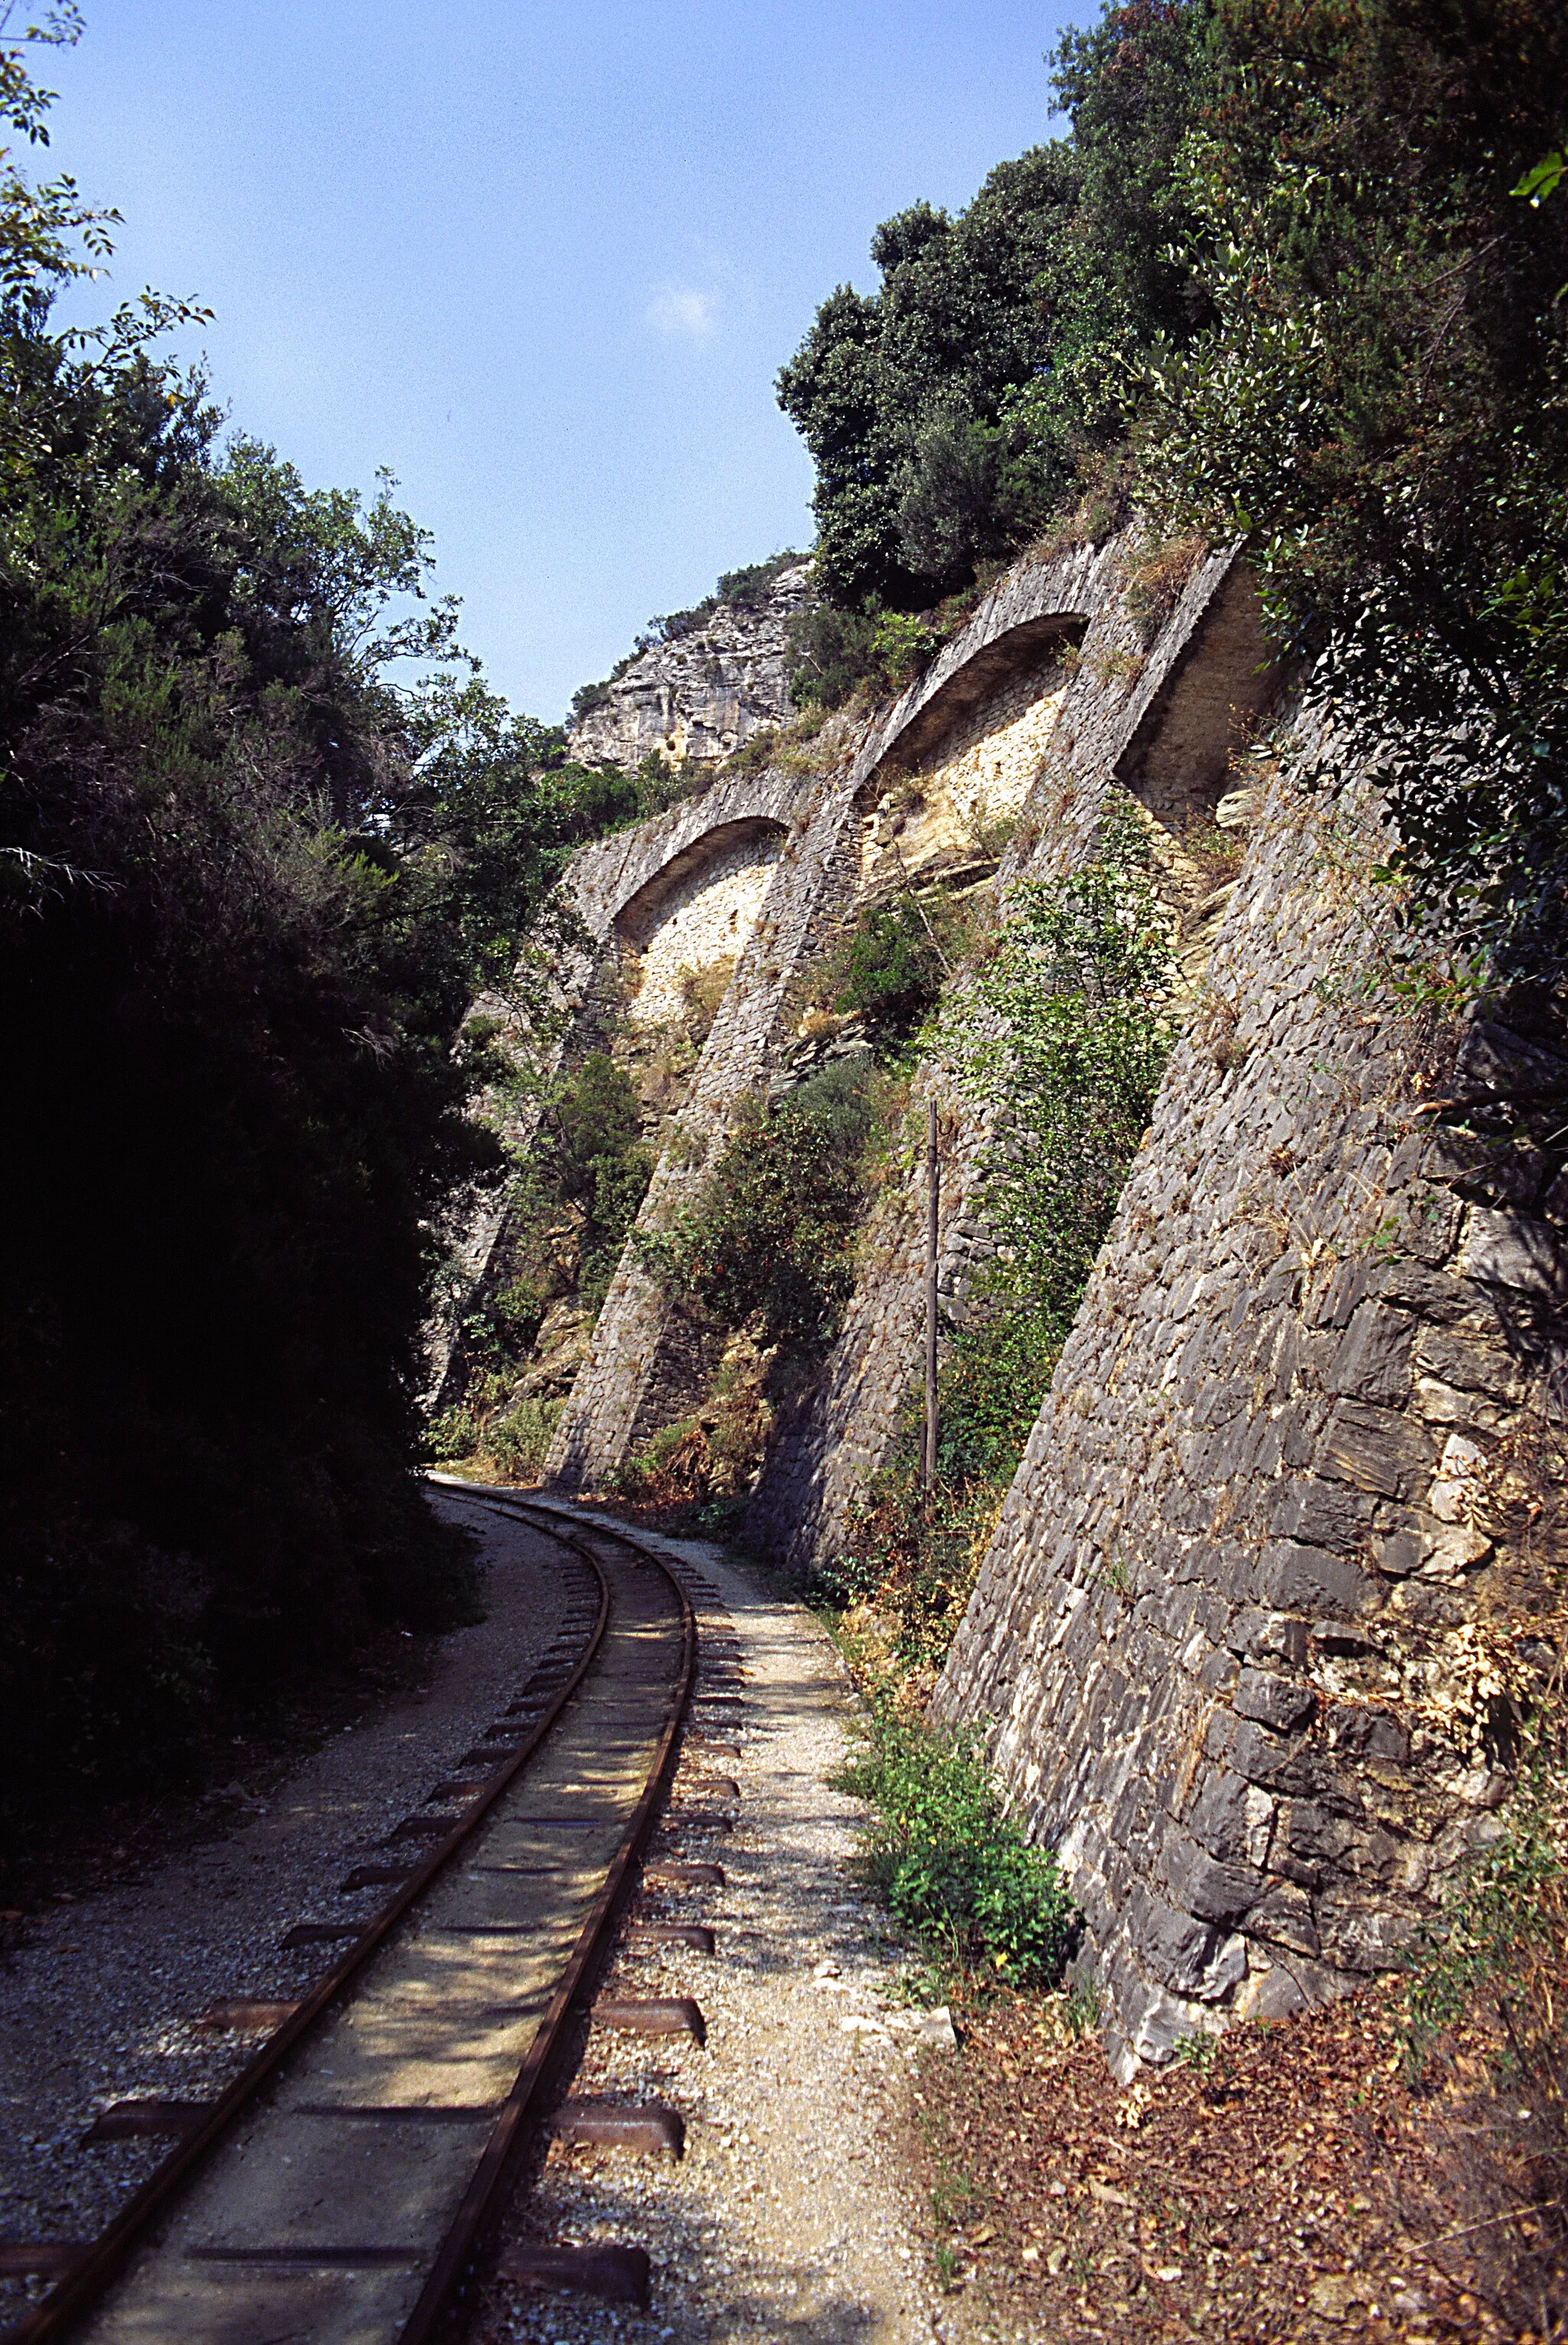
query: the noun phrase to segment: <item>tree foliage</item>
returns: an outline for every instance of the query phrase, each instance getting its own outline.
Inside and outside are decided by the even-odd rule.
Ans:
[[[1125,0],[1057,48],[1054,79],[1072,135],[997,169],[955,218],[917,203],[876,232],[877,293],[836,289],[779,386],[816,460],[820,585],[849,618],[816,665],[841,665],[881,607],[928,608],[1080,491],[1101,450],[1123,442],[1120,479],[1174,526],[1249,539],[1280,648],[1308,659],[1329,650],[1358,761],[1380,761],[1400,838],[1390,866],[1414,923],[1537,975],[1559,962],[1568,926],[1563,842],[1568,822],[1568,632],[1561,550],[1568,525],[1568,210],[1559,185],[1568,102],[1568,18],[1551,0]]]
[[[493,1148],[464,1111],[484,1066],[453,1041],[474,983],[506,970],[520,930],[576,841],[630,811],[625,784],[568,766],[560,736],[505,712],[459,654],[453,605],[433,595],[429,541],[392,494],[311,491],[276,453],[240,435],[224,443],[201,377],[158,361],[148,340],[170,308],[156,299],[85,339],[52,330],[49,294],[105,249],[65,183],[33,188],[10,157],[0,193],[0,1015],[6,1254],[0,1316],[0,1745],[6,1821],[89,1777],[122,1787],[185,1762],[207,1720],[384,1620],[450,1621],[473,1602],[463,1542],[434,1526],[409,1474],[418,1430],[413,1397],[433,1219],[456,1183],[484,1174]],[[0,62],[0,107],[25,135],[42,128],[22,44]]]
[[[1349,8],[1306,0],[1282,10],[1257,0],[1222,0],[1216,15],[1217,98],[1176,157],[1195,228],[1191,255],[1215,310],[1215,323],[1184,352],[1154,353],[1142,472],[1151,498],[1216,532],[1245,531],[1252,539],[1277,635],[1308,656],[1326,648],[1354,726],[1353,753],[1380,760],[1400,838],[1389,874],[1406,883],[1411,916],[1511,964],[1541,969],[1559,960],[1568,919],[1563,890],[1568,812],[1568,613],[1561,557],[1568,515],[1568,216],[1560,203],[1531,203],[1528,174],[1568,119],[1568,20],[1545,1],[1380,0]]]
[[[871,296],[839,286],[779,381],[779,401],[801,431],[817,464],[818,584],[829,603],[846,608],[928,608],[969,582],[979,561],[1009,551],[1065,492],[1077,454],[1115,432],[1124,421],[1128,356],[1160,330],[1181,334],[1202,311],[1186,269],[1162,254],[1181,221],[1167,168],[1203,79],[1203,34],[1195,12],[1166,0],[1135,0],[1087,35],[1068,35],[1056,57],[1058,92],[1074,120],[1074,135],[999,166],[956,218],[921,201],[881,226],[871,242],[881,284]]]

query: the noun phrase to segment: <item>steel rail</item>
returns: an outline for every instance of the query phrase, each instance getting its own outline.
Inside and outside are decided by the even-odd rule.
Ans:
[[[55,2345],[96,2309],[152,2229],[307,2037],[351,1989],[371,1960],[457,1855],[553,1733],[604,1644],[612,1609],[606,1569],[568,1519],[494,1487],[443,1482],[443,1486],[544,1533],[585,1562],[599,1588],[596,1618],[572,1670],[518,1745],[350,1944],[237,2073],[199,2124],[184,2136],[41,2301],[4,2334],[3,2345]],[[678,1578],[660,1556],[633,1537],[593,1524],[579,1528],[624,1547],[657,1568],[675,1595],[681,1633],[681,1660],[659,1742],[641,1793],[466,2191],[397,2344],[423,2345],[442,2325],[516,2178],[535,2108],[585,1986],[605,1948],[674,1771],[697,1666],[697,1615]]]
[[[697,1669],[696,1612],[677,1576],[653,1550],[626,1535],[605,1534],[660,1570],[676,1595],[682,1629],[682,1660],[669,1711],[647,1779],[549,2005],[430,2274],[399,2339],[398,2345],[428,2345],[443,2323],[513,2189],[528,2139],[528,2126],[584,1986],[609,1943],[621,1906],[674,1773]],[[601,1569],[584,1542],[547,1509],[496,1495],[482,1485],[473,1492],[480,1501],[537,1527],[542,1515],[551,1535]],[[583,1526],[598,1536],[598,1525]]]

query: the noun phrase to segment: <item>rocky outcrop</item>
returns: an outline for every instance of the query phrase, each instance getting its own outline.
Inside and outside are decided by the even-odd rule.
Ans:
[[[571,755],[583,763],[608,762],[633,773],[647,756],[657,752],[673,765],[717,763],[735,753],[761,730],[784,725],[793,713],[789,696],[789,628],[808,597],[811,566],[801,563],[781,572],[754,606],[739,606],[720,599],[702,624],[639,655],[604,688],[606,696],[568,730]]]

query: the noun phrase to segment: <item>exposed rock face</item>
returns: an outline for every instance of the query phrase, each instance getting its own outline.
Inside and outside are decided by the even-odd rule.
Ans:
[[[572,756],[584,763],[606,761],[632,773],[649,753],[658,752],[673,764],[718,762],[732,754],[762,729],[785,724],[791,715],[787,641],[789,624],[807,599],[811,566],[803,563],[780,573],[756,609],[719,603],[703,626],[641,655],[608,686],[608,697],[568,732]]]

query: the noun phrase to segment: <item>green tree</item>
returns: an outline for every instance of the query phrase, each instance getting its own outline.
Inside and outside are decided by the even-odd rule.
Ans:
[[[1031,290],[1075,199],[1075,172],[1069,149],[1056,145],[1001,166],[958,218],[921,202],[880,227],[871,247],[882,283],[872,297],[841,285],[822,306],[801,348],[779,376],[779,401],[802,432],[817,466],[817,584],[830,604],[858,609],[874,595],[898,608],[927,608],[970,577],[975,559],[1003,547],[1024,516],[1011,504],[1010,438],[997,424],[1004,393],[1029,380],[1044,359],[1048,338]]]
[[[379,1621],[451,1622],[473,1607],[465,1540],[435,1523],[416,1484],[418,1347],[437,1221],[457,1185],[499,1170],[495,1147],[468,1113],[484,1055],[453,1047],[473,985],[505,972],[520,929],[576,841],[631,812],[629,786],[569,766],[559,734],[508,715],[460,653],[454,605],[433,594],[430,542],[382,482],[372,498],[310,490],[275,452],[240,435],[225,446],[203,380],[156,358],[155,334],[182,307],[150,297],[85,336],[52,330],[50,293],[102,257],[106,233],[64,181],[36,188],[10,156],[0,186],[0,1205],[14,1237],[0,1272],[0,1836],[95,1782],[123,1791],[188,1768],[211,1723],[345,1650]],[[25,41],[0,45],[0,112],[40,140],[47,98],[30,81]],[[69,10],[45,35],[75,37]]]

